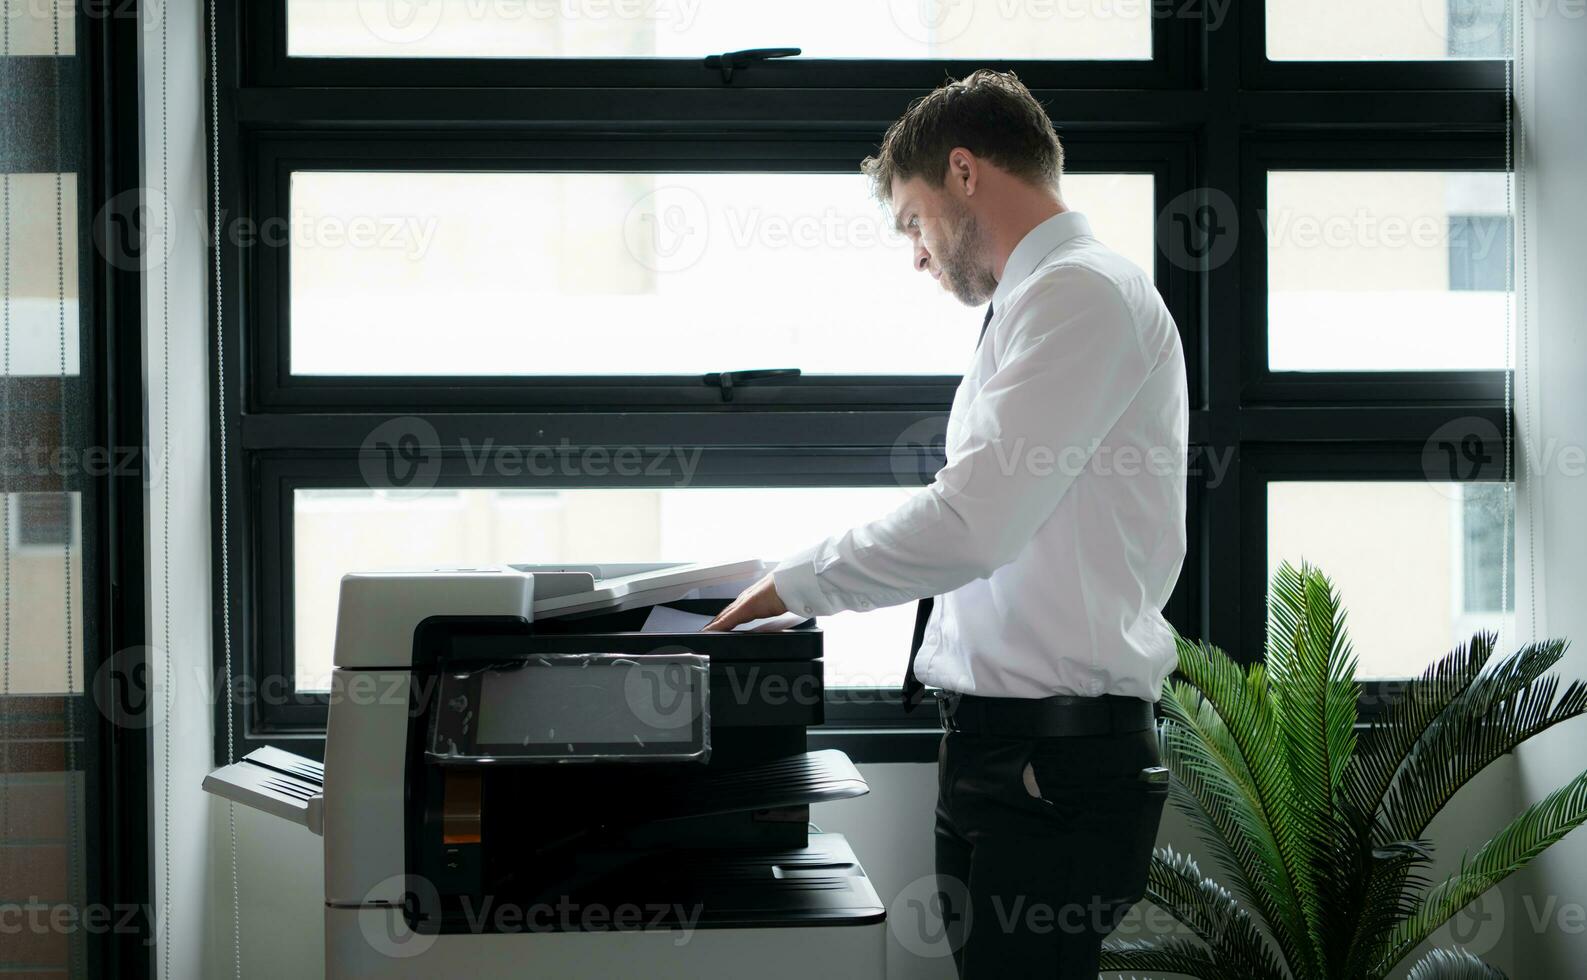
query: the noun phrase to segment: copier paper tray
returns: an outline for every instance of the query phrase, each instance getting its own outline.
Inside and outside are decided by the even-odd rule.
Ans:
[[[839,834],[811,834],[808,846],[752,851],[673,849],[631,856],[605,874],[537,895],[516,894],[508,884],[494,896],[501,903],[556,901],[577,908],[637,907],[648,911],[643,929],[782,927],[804,925],[861,925],[885,920],[885,908],[846,840]],[[450,903],[444,910],[420,905],[410,923],[420,933],[468,932],[479,928],[462,906]],[[590,854],[586,866],[600,864],[601,854]],[[551,931],[561,930],[554,917],[546,921]]]
[[[868,793],[868,785],[848,757],[839,750],[820,750],[749,765],[729,767],[636,767],[625,774],[627,803],[635,820],[660,820],[791,807],[858,797]],[[608,818],[608,826],[625,822],[620,818]]]

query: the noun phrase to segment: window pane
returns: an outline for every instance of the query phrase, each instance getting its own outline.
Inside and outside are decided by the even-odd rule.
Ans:
[[[368,489],[296,490],[294,497],[294,638],[296,683],[300,690],[328,690],[339,580],[347,572],[414,566],[495,563],[585,563],[641,561],[702,561],[758,558],[774,562],[834,532],[882,515],[911,493],[899,487],[768,489],[723,488],[576,490],[439,489],[412,493]],[[890,687],[901,683],[915,611],[910,605],[824,618],[827,687]]]
[[[1435,658],[1480,630],[1498,630],[1507,644],[1513,634],[1513,613],[1502,614],[1500,585],[1506,553],[1510,555],[1509,604],[1513,609],[1513,544],[1504,536],[1504,508],[1514,506],[1503,485],[1413,482],[1275,482],[1268,485],[1268,579],[1281,561],[1313,563],[1333,580],[1348,614],[1347,624],[1363,678],[1397,678],[1417,675]]]
[[[0,174],[0,206],[9,216],[11,240],[0,255],[0,262],[9,260],[9,279],[0,293],[5,316],[0,319],[0,347],[5,350],[11,376],[76,375],[79,369],[79,343],[77,174],[71,173],[34,172]]]
[[[1469,370],[1502,368],[1505,362],[1506,263],[1510,256],[1505,173],[1285,171],[1268,174],[1268,207],[1265,218],[1268,254],[1269,367],[1277,371]]]
[[[291,368],[298,375],[458,375],[699,374],[726,370],[795,367],[814,374],[959,374],[974,345],[982,314],[963,307],[911,265],[910,249],[859,174],[747,174],[344,173],[299,172],[292,175]],[[1064,176],[1065,199],[1091,216],[1098,235],[1149,271],[1152,267],[1153,183],[1150,174]]]
[[[1273,60],[1432,60],[1473,58],[1500,59],[1508,55],[1508,0],[1266,0],[1268,57]]]
[[[83,597],[82,589],[81,494],[75,491],[0,493],[4,510],[5,560],[0,562],[0,590],[6,598],[0,606],[0,631],[5,633],[6,688],[2,694],[25,695],[80,693],[84,690],[81,646]],[[26,443],[19,440],[12,445],[25,448]]]
[[[303,57],[621,58],[626,57],[699,58],[709,54],[755,47],[801,47],[806,57],[909,59],[966,58],[1029,59],[1151,59],[1151,4],[1146,0],[1009,2],[1005,0],[805,0],[799,3],[703,3],[697,0],[295,0],[288,0],[288,54]]]
[[[0,13],[5,19],[3,54],[17,56],[75,55],[75,27],[74,12],[77,4],[66,0],[0,0]]]

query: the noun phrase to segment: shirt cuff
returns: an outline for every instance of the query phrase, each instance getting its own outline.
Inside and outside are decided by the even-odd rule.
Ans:
[[[774,568],[772,573],[777,594],[789,611],[809,617],[829,615],[840,610],[823,594],[816,575],[814,557],[816,549],[810,549],[783,561]]]

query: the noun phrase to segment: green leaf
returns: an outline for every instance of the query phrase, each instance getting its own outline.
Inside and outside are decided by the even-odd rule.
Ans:
[[[1269,607],[1268,669],[1278,715],[1279,744],[1291,778],[1286,816],[1293,834],[1280,838],[1297,873],[1297,884],[1314,946],[1328,959],[1326,936],[1347,931],[1348,923],[1333,920],[1354,915],[1350,907],[1324,903],[1328,893],[1350,887],[1349,882],[1328,883],[1336,841],[1341,835],[1334,803],[1355,747],[1356,706],[1360,694],[1353,680],[1355,668],[1339,598],[1325,576],[1308,564],[1296,567],[1284,562],[1274,576]]]
[[[1355,724],[1359,691],[1342,602],[1320,569],[1285,565],[1276,572],[1270,597],[1268,647],[1264,661],[1244,668],[1215,647],[1178,638],[1179,678],[1165,684],[1159,743],[1171,775],[1170,801],[1194,823],[1219,867],[1217,879],[1204,875],[1190,858],[1166,849],[1155,853],[1146,894],[1192,934],[1109,947],[1107,969],[1247,980],[1379,980],[1455,913],[1587,819],[1587,772],[1526,811],[1435,886],[1426,876],[1432,855],[1424,830],[1460,788],[1496,758],[1540,731],[1587,711],[1587,686],[1548,674],[1565,647],[1558,641],[1531,645],[1493,665],[1494,636],[1481,633],[1428,669],[1397,706],[1358,743]],[[1498,973],[1462,951],[1434,951],[1413,968],[1412,980],[1488,980]]]
[[[1587,820],[1587,771],[1525,810],[1512,822],[1461,863],[1460,869],[1427,892],[1420,911],[1403,922],[1391,936],[1389,949],[1380,966],[1384,972],[1395,965],[1455,914]]]
[[[1335,872],[1326,878],[1330,889],[1323,900],[1329,908],[1345,910],[1338,918],[1338,929],[1327,937],[1331,975],[1349,977],[1373,976],[1372,969],[1382,956],[1390,936],[1402,921],[1421,909],[1420,895],[1432,883],[1424,873],[1433,856],[1427,842],[1397,842],[1382,848],[1373,846],[1370,818],[1347,807],[1344,811],[1351,822],[1347,833],[1341,836],[1335,861],[1330,866]]]
[[[1258,911],[1288,963],[1311,964],[1313,957],[1308,927],[1267,814],[1266,805],[1244,751],[1210,697],[1187,683],[1170,683],[1162,701],[1165,718],[1161,739],[1164,761],[1175,775],[1175,804],[1200,825],[1242,898]],[[1229,686],[1249,687],[1251,700],[1265,701],[1265,675],[1260,665],[1243,674],[1219,649],[1185,643],[1180,648],[1180,666],[1192,665],[1187,674],[1200,677],[1208,686],[1223,689],[1226,701],[1238,704],[1245,695],[1232,695]],[[1238,717],[1243,708],[1231,707],[1231,713]]]
[[[1457,696],[1417,741],[1400,772],[1395,776],[1382,806],[1377,837],[1379,841],[1418,839],[1458,790],[1494,761],[1536,734],[1587,711],[1587,686],[1575,682],[1559,695],[1559,678],[1538,676],[1560,656],[1562,644],[1545,644],[1526,648],[1477,679],[1468,689]]]
[[[1469,644],[1458,647],[1428,667],[1421,676],[1406,687],[1401,698],[1383,718],[1371,725],[1347,772],[1347,793],[1361,813],[1377,813],[1394,777],[1417,742],[1454,699],[1470,688],[1491,656],[1496,640],[1494,633],[1477,633]]]
[[[1430,951],[1410,969],[1405,980],[1506,980],[1505,974],[1465,950],[1437,948]]]
[[[1420,893],[1427,884],[1422,872],[1428,862],[1410,857],[1426,845],[1418,839],[1433,817],[1473,775],[1538,729],[1538,725],[1508,726],[1494,714],[1502,709],[1519,716],[1537,718],[1538,702],[1552,697],[1552,687],[1536,689],[1518,701],[1504,702],[1524,690],[1558,660],[1562,644],[1540,644],[1520,651],[1483,674],[1496,638],[1479,632],[1467,646],[1457,648],[1425,671],[1386,719],[1373,727],[1347,777],[1342,809],[1353,815],[1370,814],[1374,824],[1350,872],[1366,878],[1358,894],[1345,893],[1338,899],[1361,911],[1344,963],[1357,973],[1383,954],[1391,932],[1421,908]],[[1389,858],[1361,861],[1363,854],[1389,854]],[[1542,728],[1565,717],[1546,718]]]
[[[1181,938],[1170,938],[1165,940],[1143,941],[1114,941],[1103,946],[1099,969],[1104,973],[1142,971],[1156,971],[1205,980],[1249,980],[1237,972],[1211,958],[1208,953],[1190,940]]]
[[[1147,899],[1171,915],[1194,934],[1218,962],[1232,969],[1245,980],[1284,980],[1285,973],[1249,914],[1229,892],[1210,877],[1203,876],[1194,859],[1165,847],[1154,853],[1148,880]]]

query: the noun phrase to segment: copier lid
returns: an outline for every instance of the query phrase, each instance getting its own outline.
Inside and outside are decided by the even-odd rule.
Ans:
[[[535,575],[534,615],[537,620],[587,613],[625,610],[676,601],[688,597],[711,598],[735,595],[741,586],[765,574],[766,564],[758,559],[725,562],[661,565],[602,565],[588,566],[510,565],[515,570]]]
[[[767,570],[764,562],[753,560],[693,564],[507,565],[467,568],[458,567],[348,574],[342,578],[337,617],[334,662],[337,668],[405,668],[411,665],[415,628],[432,617],[501,617],[535,620],[632,609],[690,598],[729,598]]]

